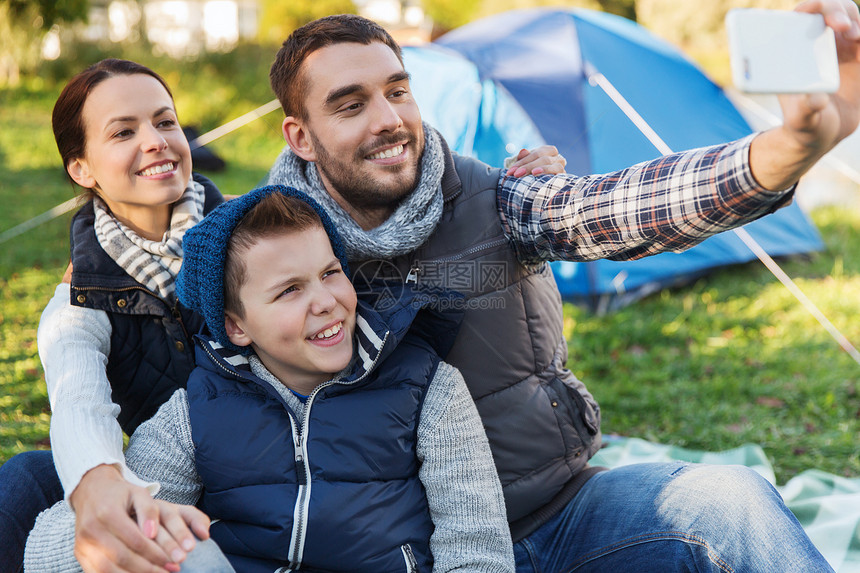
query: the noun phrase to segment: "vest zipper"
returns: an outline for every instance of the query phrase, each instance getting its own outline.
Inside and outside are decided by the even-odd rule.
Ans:
[[[211,362],[217,366],[231,377],[236,378],[243,379],[235,370],[225,367],[220,361],[220,357],[218,357],[212,353],[207,344],[200,344],[200,346],[210,359]]]
[[[462,252],[452,256],[433,259],[433,262],[448,262],[460,259],[464,257],[481,251],[482,250],[488,249],[506,244],[508,242],[506,238],[501,238],[497,239],[494,239],[474,246]]]
[[[302,561],[311,485],[308,465],[306,461],[306,441],[304,437],[304,419],[301,428],[297,426],[293,416],[289,415],[291,427],[298,484],[298,488],[296,502],[294,507],[293,524],[288,554],[290,560],[289,569],[296,569],[300,567]],[[305,407],[305,413],[310,408],[311,396]]]
[[[294,507],[293,529],[288,553],[290,561],[289,570],[301,568],[308,519],[310,494],[312,485],[307,447],[308,429],[310,413],[315,398],[323,389],[340,382],[336,380],[330,380],[316,387],[307,398],[300,426],[297,426],[293,416],[289,416],[291,425],[297,471],[303,469],[303,476],[299,476],[299,485],[296,503]],[[374,359],[362,375],[347,384],[353,385],[358,383],[370,374],[375,367],[389,334],[387,331],[384,336]]]
[[[418,281],[418,277],[421,273],[421,269],[418,261],[416,259],[412,265],[405,281],[406,284],[413,283],[417,285]]]
[[[405,544],[401,546],[401,550],[403,554],[406,567],[406,573],[419,573],[418,564],[410,545],[411,544]]]
[[[454,261],[476,253],[482,250],[488,249],[503,245],[507,243],[507,239],[502,238],[492,240],[472,247],[456,255],[434,259],[430,262],[437,263],[444,263]],[[415,260],[412,264],[405,280],[405,284],[413,283],[417,285],[419,277],[422,272],[419,260]]]

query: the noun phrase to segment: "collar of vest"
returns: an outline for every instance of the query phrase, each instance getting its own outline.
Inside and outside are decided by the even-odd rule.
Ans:
[[[454,164],[453,155],[444,138],[440,136],[440,141],[443,149],[444,167],[441,183],[443,198],[443,202],[447,202],[459,195],[462,190],[462,184]]]
[[[354,383],[362,378],[390,354],[407,335],[418,336],[430,345],[443,358],[452,347],[464,313],[461,294],[440,290],[415,290],[409,285],[396,285],[371,283],[373,289],[387,289],[383,305],[377,291],[359,295],[356,317],[355,344],[352,367],[348,375],[338,380],[340,384]],[[198,343],[197,364],[207,369],[229,373],[244,380],[256,380],[247,357],[223,346],[204,332],[195,337]]]
[[[70,230],[70,241],[72,266],[71,287],[75,289],[93,288],[108,289],[145,288],[136,281],[105,252],[99,243],[95,230],[95,215],[92,201],[88,201],[74,214]],[[205,194],[204,215],[225,200],[215,185],[206,177],[197,173],[192,173],[193,180],[204,186]],[[156,293],[149,293],[156,297]]]

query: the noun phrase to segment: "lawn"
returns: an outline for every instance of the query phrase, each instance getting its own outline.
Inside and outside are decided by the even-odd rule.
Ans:
[[[604,432],[709,450],[720,450],[748,443],[760,443],[773,461],[780,484],[804,469],[815,468],[845,476],[860,476],[860,368],[760,263],[722,270],[683,288],[663,292],[615,313],[599,317],[571,305],[565,306],[565,326],[570,348],[569,368],[587,384],[602,406]],[[0,463],[19,451],[48,446],[49,407],[36,346],[37,321],[68,261],[68,213],[0,244]],[[72,188],[63,175],[50,129],[50,111],[59,89],[51,77],[62,80],[63,70],[79,68],[68,62],[14,90],[0,91],[0,234],[72,197]],[[205,131],[245,113],[272,99],[265,81],[270,52],[249,47],[232,54],[191,64],[145,60],[163,73],[174,90],[181,121]],[[812,213],[828,249],[810,258],[784,262],[786,271],[851,341],[860,341],[860,212],[830,207]],[[210,144],[229,163],[225,172],[207,173],[225,193],[242,193],[259,183],[282,146],[277,111]]]

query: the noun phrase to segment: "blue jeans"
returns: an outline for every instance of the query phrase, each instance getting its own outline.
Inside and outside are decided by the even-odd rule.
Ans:
[[[752,470],[741,466],[719,466],[674,462],[630,465],[599,473],[592,477],[567,507],[536,531],[514,545],[517,572],[555,573],[580,572],[700,572],[813,573],[834,571],[815,547],[772,485]]]
[[[0,467],[0,541],[0,573],[18,573],[23,563],[24,549],[28,535],[39,513],[63,498],[63,489],[54,467],[51,451],[31,451],[15,455]]]

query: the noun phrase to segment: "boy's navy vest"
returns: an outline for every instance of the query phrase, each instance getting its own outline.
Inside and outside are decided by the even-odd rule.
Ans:
[[[193,336],[202,325],[201,317],[177,303],[172,305],[134,280],[100,246],[94,228],[94,210],[91,200],[73,216],[70,233],[72,271],[70,303],[74,305],[106,311],[111,325],[111,340],[106,372],[112,390],[111,399],[121,407],[118,420],[124,432],[131,435],[138,425],[153,416],[159,407],[179,388],[184,388],[188,377],[194,367]],[[211,181],[195,173],[194,180],[204,185],[206,192],[204,210],[206,214],[224,199]]]
[[[460,314],[418,316],[413,329],[407,332],[416,310],[407,304],[383,321],[365,307],[358,316],[357,341],[367,354],[358,353],[357,365],[347,378],[316,390],[308,399],[304,417],[300,420],[270,385],[252,375],[246,361],[209,340],[201,340],[197,353],[199,366],[188,381],[188,397],[197,468],[205,487],[198,506],[215,520],[209,532],[239,572],[284,570],[379,573],[433,570],[429,542],[433,529],[416,455],[417,429],[424,397],[440,360],[437,351],[447,352],[455,334]]]

